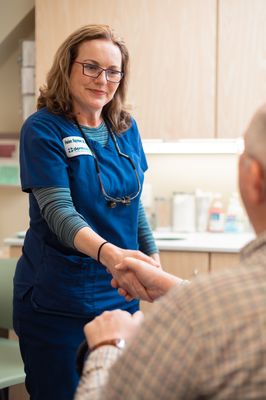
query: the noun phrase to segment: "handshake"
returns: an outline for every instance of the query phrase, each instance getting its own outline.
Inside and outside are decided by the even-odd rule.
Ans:
[[[162,270],[160,264],[150,257],[146,257],[144,258],[126,257],[112,269],[113,278],[111,282],[112,287],[118,289],[119,294],[125,297],[126,300],[129,301],[135,298],[151,302],[165,294],[169,289],[172,286],[176,284],[183,284],[187,282]]]
[[[137,298],[151,302],[165,294],[173,286],[177,284],[183,285],[189,282],[181,279],[162,270],[160,264],[152,258],[147,256],[140,252],[136,252],[130,256],[124,257],[120,263],[115,265],[111,270],[113,277],[111,283],[112,287],[116,288],[120,294],[125,297],[127,301]],[[106,311],[92,321],[85,325],[84,330],[89,347],[93,348],[104,342],[114,338],[122,338],[127,341],[133,337],[137,331],[143,320],[143,313],[139,311],[132,315],[126,311],[120,310],[114,310],[112,311]]]

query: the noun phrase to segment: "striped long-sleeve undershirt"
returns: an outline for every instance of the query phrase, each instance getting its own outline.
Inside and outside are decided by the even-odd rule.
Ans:
[[[81,228],[89,226],[82,216],[82,215],[77,212],[74,206],[69,188],[49,187],[50,188],[32,189],[32,191],[40,208],[42,215],[52,232],[54,232],[61,242],[68,247],[75,248],[74,241],[75,236]]]

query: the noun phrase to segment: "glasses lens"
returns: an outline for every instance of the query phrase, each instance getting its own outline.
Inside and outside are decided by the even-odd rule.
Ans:
[[[102,70],[99,66],[91,64],[83,64],[84,72],[85,75],[92,77],[98,77]]]
[[[106,77],[108,81],[118,83],[122,78],[122,73],[120,71],[112,70],[106,70]]]

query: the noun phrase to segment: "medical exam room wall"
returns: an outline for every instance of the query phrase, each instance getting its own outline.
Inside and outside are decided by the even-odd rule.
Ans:
[[[37,87],[42,83],[49,67],[55,50],[64,37],[78,26],[92,22],[110,23],[125,37],[131,51],[132,65],[130,96],[129,100],[144,138],[161,137],[165,139],[203,137],[236,137],[241,134],[244,126],[256,107],[265,98],[266,72],[263,56],[266,45],[266,4],[265,0],[167,0],[163,3],[158,0],[36,0]],[[147,174],[147,181],[152,184],[154,195],[170,195],[174,190],[191,191],[200,186],[203,190],[221,191],[227,195],[236,189],[236,157],[232,155],[195,156],[191,155],[148,155],[150,169]],[[27,227],[27,197],[16,188],[6,189],[0,188],[1,212],[0,239]],[[18,93],[15,81],[19,82],[19,70],[17,66],[17,79],[14,74],[18,44],[16,49],[12,50],[4,62],[5,72],[1,62],[0,71],[4,91],[0,91],[0,100],[6,115],[10,115],[10,103],[17,111]],[[11,131],[18,130],[20,126],[19,117],[12,113],[9,117],[9,126],[1,127],[0,131]],[[14,9],[27,0],[18,0],[18,5],[14,6],[15,0],[10,2]],[[161,63],[160,76],[156,78],[156,72]],[[58,29],[58,20],[63,20],[64,24]],[[176,61],[169,63],[169,55],[173,56]],[[10,94],[12,100],[5,101]],[[1,0],[0,5],[5,5],[5,1]],[[1,12],[2,19],[7,17]]]

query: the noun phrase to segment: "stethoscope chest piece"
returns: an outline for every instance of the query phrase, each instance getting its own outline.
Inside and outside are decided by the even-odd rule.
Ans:
[[[114,201],[108,201],[107,204],[108,202],[108,207],[111,208],[115,208],[117,205],[118,204]]]
[[[117,206],[118,202],[123,204],[127,206],[129,206],[131,204],[131,200],[129,196],[124,197],[123,199],[119,199],[119,201],[113,200],[108,200],[107,203],[109,208],[115,208]]]

